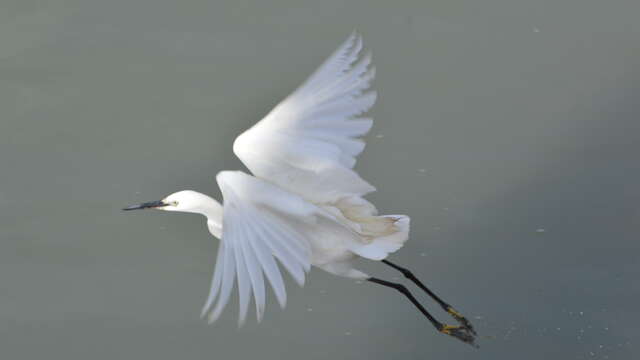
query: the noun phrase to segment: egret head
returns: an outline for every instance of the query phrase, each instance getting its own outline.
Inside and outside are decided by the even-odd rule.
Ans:
[[[190,190],[184,190],[169,195],[162,200],[147,202],[137,205],[130,206],[123,209],[123,210],[154,209],[169,211],[176,211],[201,213],[202,208],[208,204],[212,199],[206,195]]]

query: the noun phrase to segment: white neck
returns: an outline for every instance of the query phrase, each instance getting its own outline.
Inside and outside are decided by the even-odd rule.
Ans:
[[[206,198],[206,200],[202,202],[199,206],[193,209],[192,212],[201,214],[205,216],[210,220],[213,220],[218,222],[222,222],[222,213],[223,209],[220,203],[214,199],[204,195]]]
[[[222,205],[219,202],[212,198],[208,198],[211,199],[200,209],[201,211],[200,213],[207,217],[207,224],[208,228],[212,235],[220,239],[222,238],[222,231],[223,209]]]
[[[222,207],[220,206],[219,205],[220,209],[219,216],[214,217],[207,215],[207,225],[210,232],[213,235],[217,238],[221,240],[222,238]]]
[[[181,210],[176,210],[178,211],[202,214],[207,218],[207,226],[212,235],[213,235],[219,239],[222,237],[222,230],[223,208],[219,202],[212,198],[204,194],[198,193],[200,198],[197,206],[189,209]]]

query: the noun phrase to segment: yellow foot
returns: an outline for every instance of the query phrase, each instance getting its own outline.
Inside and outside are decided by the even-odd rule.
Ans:
[[[448,307],[447,311],[463,328],[467,329],[468,332],[474,335],[478,335],[477,334],[472,325],[465,317],[452,307]]]
[[[471,333],[470,333],[468,328],[461,326],[455,326],[443,324],[439,330],[441,333],[449,335],[456,338],[477,348],[479,347],[475,343],[475,336]]]

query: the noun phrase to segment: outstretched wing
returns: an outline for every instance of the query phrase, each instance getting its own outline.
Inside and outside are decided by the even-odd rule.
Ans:
[[[262,319],[266,301],[264,277],[268,279],[282,308],[286,304],[286,293],[283,279],[276,260],[291,274],[298,284],[303,285],[306,273],[310,267],[310,243],[303,230],[305,225],[315,222],[318,208],[295,195],[289,193],[265,181],[239,171],[223,171],[216,176],[224,199],[222,235],[209,296],[203,310],[202,316],[209,315],[210,323],[217,319],[228,302],[235,281],[237,277],[240,306],[239,325],[245,321],[252,292],[254,296],[258,321]]]
[[[372,119],[359,117],[371,108],[376,99],[376,91],[367,91],[375,75],[375,69],[371,66],[371,57],[369,53],[362,55],[362,38],[354,32],[300,87],[279,104],[263,119],[236,139],[234,143],[234,152],[256,177],[265,179],[317,203],[330,202],[349,195],[362,195],[376,190],[352,170],[358,156],[366,146],[361,139],[372,127]]]

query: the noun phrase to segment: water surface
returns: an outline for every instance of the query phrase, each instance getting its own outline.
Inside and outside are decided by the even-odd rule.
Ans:
[[[0,6],[0,167],[2,171],[0,193],[0,342],[3,358],[12,359],[430,359],[631,359],[638,356],[640,217],[640,101],[640,3],[632,1],[354,1],[127,1],[56,1],[5,1]],[[338,278],[314,269],[304,290],[288,281],[289,300],[286,311],[280,311],[271,295],[264,322],[236,329],[236,298],[218,323],[210,327],[198,318],[208,290],[216,246],[200,217],[152,212],[124,213],[118,209],[128,204],[156,199],[180,189],[193,189],[220,197],[213,176],[222,169],[244,169],[231,152],[232,141],[300,83],[355,27],[361,32],[378,68],[379,101],[373,113],[377,120],[356,169],[380,190],[369,197],[383,213],[406,213],[412,217],[412,240],[391,259],[406,266],[472,319],[481,334],[480,351],[440,335],[404,300],[390,290]],[[364,270],[389,280],[399,276],[381,264],[362,264]],[[419,298],[443,320],[447,318],[425,296]]]

